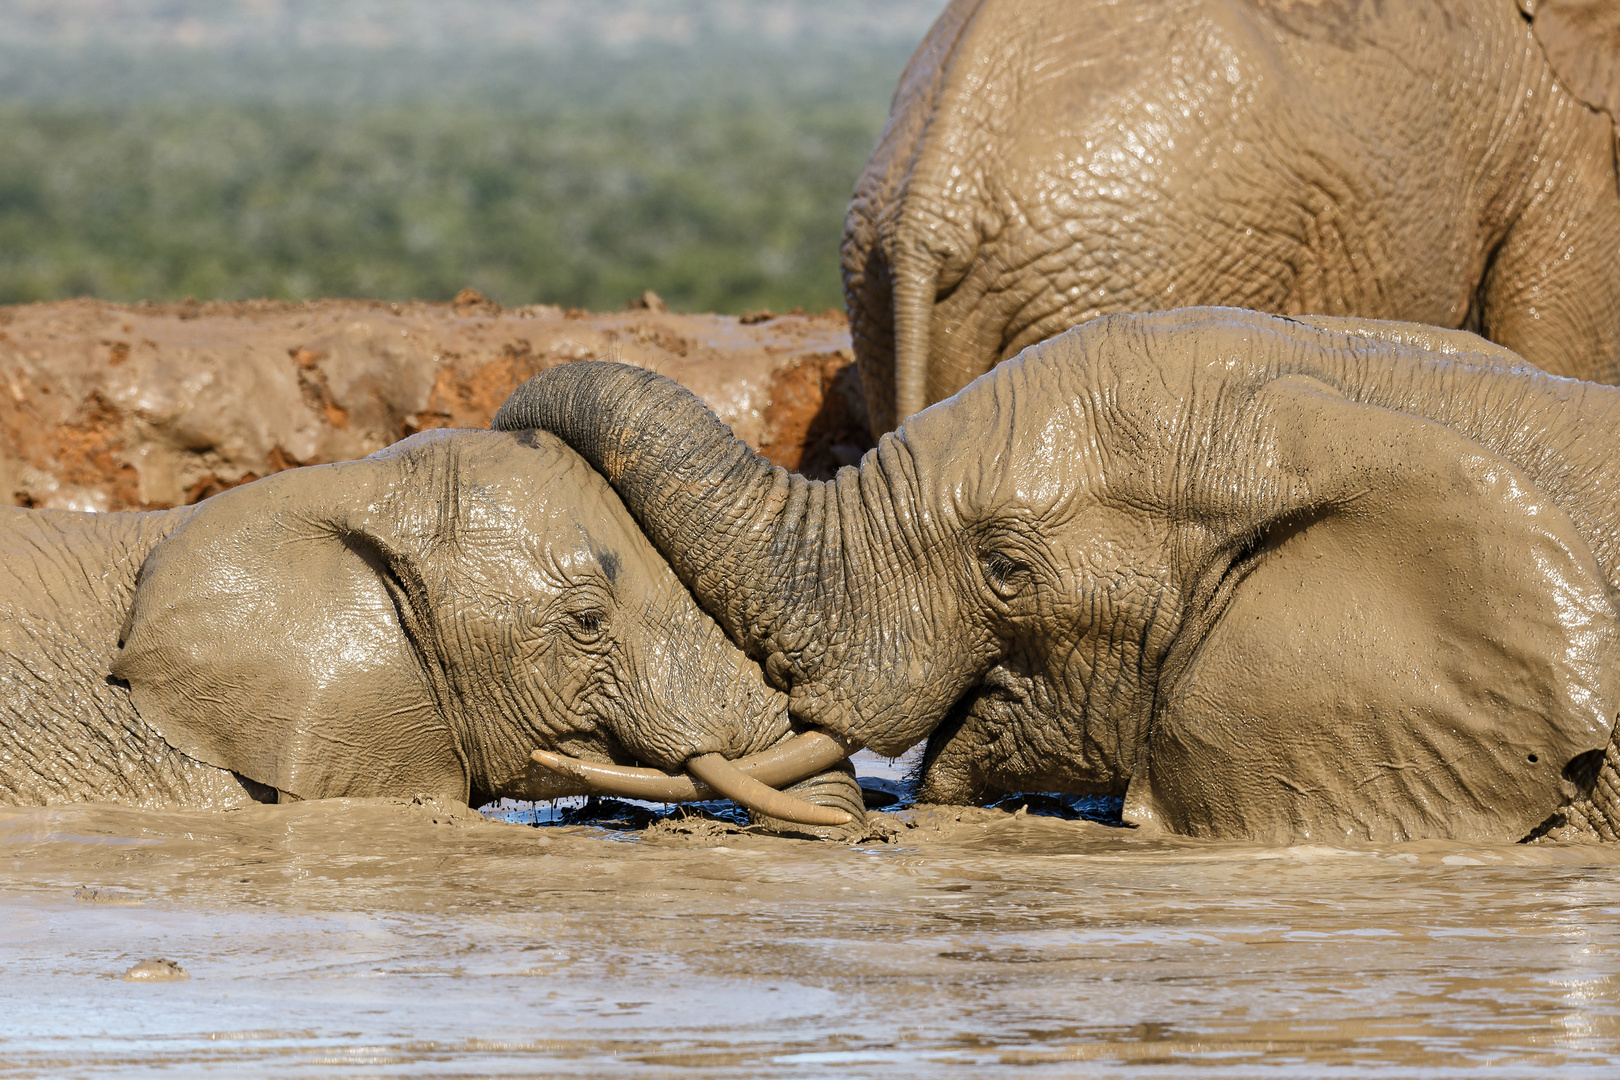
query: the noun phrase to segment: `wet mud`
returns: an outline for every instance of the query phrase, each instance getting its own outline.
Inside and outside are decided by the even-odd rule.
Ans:
[[[1429,843],[1369,849],[1273,848],[1145,838],[1132,830],[1009,808],[898,808],[891,841],[842,846],[754,834],[722,818],[669,817],[643,828],[515,825],[426,801],[327,801],[212,812],[147,812],[100,806],[0,809],[0,956],[0,1076],[231,1072],[286,1076],[466,1075],[663,1077],[1184,1076],[1611,1076],[1620,1060],[1620,850],[1608,845],[1475,847]]]

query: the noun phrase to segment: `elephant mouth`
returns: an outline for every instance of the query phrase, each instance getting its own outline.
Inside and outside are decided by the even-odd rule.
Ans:
[[[687,761],[684,773],[592,762],[541,749],[533,751],[530,758],[541,767],[583,785],[590,794],[614,795],[660,802],[687,802],[726,797],[761,815],[804,825],[833,826],[848,824],[853,818],[843,810],[818,805],[778,789],[828,770],[859,749],[857,744],[819,730],[799,733],[775,748],[732,761],[717,753],[697,755]]]

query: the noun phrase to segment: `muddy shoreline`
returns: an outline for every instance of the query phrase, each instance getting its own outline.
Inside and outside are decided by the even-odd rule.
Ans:
[[[1151,1076],[1370,1075],[1610,1075],[1620,1043],[1618,851],[1607,846],[1483,848],[1429,843],[1378,849],[1267,848],[1144,838],[1130,830],[989,809],[908,809],[894,842],[846,847],[706,828],[613,832],[585,826],[541,828],[493,822],[469,811],[409,801],[331,801],[213,813],[136,811],[95,805],[0,810],[6,978],[0,988],[0,1070],[7,1075],[92,1075],[243,1068],[280,1075],[795,1076],[1071,1076],[1077,1069],[1150,1065]],[[152,957],[173,960],[190,979],[127,983],[119,974]]]

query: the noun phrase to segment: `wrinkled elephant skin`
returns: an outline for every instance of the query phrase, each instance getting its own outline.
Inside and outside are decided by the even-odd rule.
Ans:
[[[140,805],[226,805],[248,799],[425,795],[474,805],[494,797],[542,798],[570,792],[570,784],[529,761],[538,746],[589,758],[679,769],[694,755],[756,753],[790,736],[785,701],[694,602],[599,475],[547,433],[445,430],[422,433],[362,460],[290,470],[171,512],[99,514],[5,508],[5,546],[0,552],[0,674],[7,688],[0,717],[0,801],[25,804],[98,800]],[[822,784],[822,796],[838,803],[837,785]]]
[[[1034,348],[913,418],[832,482],[807,482],[756,457],[686,391],[653,373],[593,362],[539,374],[506,403],[496,421],[556,431],[604,473],[697,598],[789,695],[795,719],[891,755],[928,736],[919,797],[955,803],[1033,790],[1124,795],[1131,820],[1187,834],[1281,842],[1463,838],[1513,841],[1563,822],[1609,838],[1620,824],[1611,730],[1620,707],[1620,463],[1620,389],[1548,376],[1508,351],[1466,332],[1371,320],[1278,317],[1230,308],[1097,318]]]
[[[1288,314],[1318,313],[1407,320],[1477,331],[1557,375],[1620,382],[1620,209],[1614,120],[1620,107],[1620,5],[1597,0],[1455,0],[1381,4],[1344,0],[956,0],[941,17],[901,78],[889,123],[856,189],[842,240],[846,301],[875,435],[1033,344],[1098,315],[1217,303]]]

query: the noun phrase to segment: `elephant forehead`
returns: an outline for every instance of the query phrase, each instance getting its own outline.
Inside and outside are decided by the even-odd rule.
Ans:
[[[606,500],[617,505],[611,486],[569,446],[551,433],[536,430],[490,431],[479,429],[436,429],[415,434],[371,456],[368,460],[398,462],[397,487],[421,495],[431,492],[440,501],[454,502],[462,510],[482,504],[543,511],[550,505],[572,501],[585,505]]]
[[[925,505],[954,513],[968,525],[989,516],[1010,512],[1040,517],[1102,496],[1101,450],[1090,415],[1089,395],[1074,371],[1061,364],[1032,363],[1029,351],[977,379],[957,395],[910,418],[895,436],[909,451],[916,483]]]
[[[456,522],[453,567],[457,576],[526,587],[538,591],[553,591],[586,579],[598,580],[622,598],[678,585],[676,579],[621,506],[611,504],[594,492],[570,491],[566,485],[553,485],[540,497],[529,499],[490,497],[463,500]]]
[[[675,578],[607,482],[567,445],[548,433],[536,431],[496,432],[468,431],[424,433],[396,445],[394,450],[418,459],[397,484],[396,497],[435,529],[445,527],[453,534],[466,568],[483,567],[477,576],[521,574],[526,565],[538,584],[559,584],[553,578],[600,574],[616,585],[624,577],[643,583]],[[424,479],[429,472],[443,474],[438,483]]]
[[[545,532],[526,531],[517,538],[523,556],[517,559],[504,556],[500,547],[490,546],[479,549],[468,562],[477,562],[479,577],[511,583],[514,563],[524,566],[537,589],[562,589],[589,582],[613,595],[615,606],[623,610],[670,612],[671,605],[685,604],[695,616],[698,610],[668,565],[632,523],[616,518],[598,518],[585,514],[564,512],[555,516]]]

